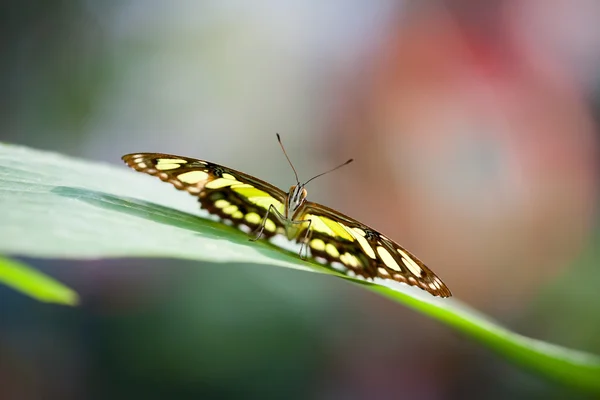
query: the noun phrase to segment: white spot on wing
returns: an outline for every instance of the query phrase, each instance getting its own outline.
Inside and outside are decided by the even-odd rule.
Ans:
[[[400,267],[388,251],[388,250],[381,246],[377,246],[377,251],[382,260],[387,267],[391,269],[396,271],[401,272],[401,268]]]
[[[238,229],[239,229],[244,232],[246,233],[250,233],[251,232],[251,228],[246,225],[242,225],[244,224],[240,225],[239,224]]]
[[[375,253],[373,249],[369,243],[363,236],[354,234],[354,236],[360,245],[363,250],[370,258],[375,259],[376,257]]]
[[[402,249],[398,248],[398,252],[402,255],[402,261],[411,272],[413,274],[418,277],[422,277],[422,270],[420,266],[405,252]]]

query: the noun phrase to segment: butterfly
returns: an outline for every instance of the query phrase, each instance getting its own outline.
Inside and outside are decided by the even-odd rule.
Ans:
[[[134,170],[155,176],[179,189],[198,197],[201,208],[239,228],[254,231],[254,236],[249,240],[256,240],[260,238],[270,239],[278,235],[285,235],[288,240],[300,243],[300,257],[305,259],[309,252],[313,259],[345,274],[358,276],[368,279],[381,278],[400,282],[421,288],[435,296],[450,297],[451,293],[445,284],[422,262],[407,250],[377,231],[331,208],[307,200],[306,184],[316,178],[350,163],[352,159],[327,172],[318,175],[303,183],[299,181],[298,176],[281,142],[280,135],[276,136],[296,176],[296,182],[287,193],[273,185],[245,173],[204,160],[160,153],[136,153],[123,155],[122,160]]]

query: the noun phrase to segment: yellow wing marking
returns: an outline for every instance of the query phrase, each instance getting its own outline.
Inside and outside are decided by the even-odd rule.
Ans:
[[[340,254],[336,247],[332,244],[331,243],[327,243],[325,246],[325,252],[330,255],[330,256],[335,258],[339,258]]]
[[[245,217],[244,217],[247,222],[257,225],[261,223],[262,219],[260,215],[256,213],[253,212],[246,214]]]
[[[308,214],[303,219],[311,220],[311,229],[318,231],[333,237],[339,237],[349,241],[355,241],[355,236],[347,231],[345,226],[337,222],[325,217],[317,216],[312,214]]]
[[[226,187],[239,183],[236,179],[218,178],[208,182],[205,186],[205,188],[212,189],[218,189]]]
[[[244,216],[244,219],[249,223],[253,225],[259,225],[261,224],[263,220],[263,216],[259,215],[259,214],[254,212],[250,212]],[[265,229],[270,232],[274,232],[278,229],[276,225],[271,219],[267,219],[265,222],[264,230]]]
[[[170,170],[178,168],[183,164],[187,163],[187,161],[182,159],[168,159],[160,158],[156,160],[156,163],[155,168],[161,171]],[[135,160],[139,163],[137,164],[143,164],[139,162],[140,161]]]
[[[177,178],[178,179],[183,182],[189,184],[196,184],[200,182],[205,181],[209,178],[209,174],[203,171],[188,171],[190,172],[185,172],[178,175]]]
[[[223,208],[222,211],[226,214],[232,214],[238,211],[238,207],[235,205],[230,205],[228,206]]]
[[[395,271],[400,272],[402,271],[400,267],[389,252],[388,250],[381,246],[377,246],[377,251],[381,259],[387,267]]]
[[[250,184],[238,182],[232,174],[224,173],[222,178],[218,178],[206,183],[204,187],[208,189],[219,189],[227,187],[252,203],[267,210],[272,204],[280,213],[283,212],[284,206],[281,202],[270,195],[266,192],[256,188]]]
[[[230,216],[235,219],[239,219],[243,218],[244,214],[240,211],[237,211],[235,212]]]
[[[218,200],[214,202],[215,207],[216,207],[221,209],[229,206],[230,204],[227,200],[221,199]]]
[[[161,164],[156,164],[155,168],[161,171],[176,169],[181,167],[181,165],[180,164],[170,163],[163,163]],[[140,165],[142,164],[141,162]]]
[[[284,209],[284,205],[279,201],[267,193],[248,184],[239,183],[231,186],[231,190],[232,190],[248,200],[250,202],[258,206],[268,210],[271,205],[281,213],[283,213]]]
[[[364,236],[366,235],[365,231],[359,228],[350,228],[343,224],[339,223],[340,226],[348,232],[348,233],[356,239],[363,250],[371,259],[376,259],[376,256],[374,250]]]
[[[418,277],[422,276],[423,271],[419,265],[404,251],[402,249],[398,248],[398,252],[402,255],[402,260],[406,267],[409,269],[412,274]]]
[[[352,266],[354,268],[362,267],[362,264],[357,257],[347,252],[340,256],[340,261],[345,264]]]
[[[320,239],[313,239],[312,241],[311,239],[310,246],[313,248],[318,251],[324,251],[326,247],[326,245],[324,241]]]
[[[320,217],[327,226],[338,236],[347,240],[352,241],[354,240],[354,235],[348,232],[345,226],[339,223],[328,218],[322,217]]]
[[[156,164],[183,164],[187,163],[187,161],[183,159],[173,158],[159,158],[155,160]]]
[[[267,219],[265,222],[265,229],[270,232],[274,232],[277,230],[277,226],[276,225],[271,219]]]

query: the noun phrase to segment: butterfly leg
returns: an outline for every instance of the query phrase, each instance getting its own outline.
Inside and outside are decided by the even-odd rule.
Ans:
[[[260,227],[252,233],[256,236],[255,237],[248,239],[253,242],[259,239],[262,235],[264,231],[266,223],[271,212],[280,220],[282,221],[286,218],[272,205],[270,205],[265,216],[262,221]]]
[[[299,255],[300,258],[305,261],[308,259],[308,250],[309,246],[308,243],[309,243],[312,232],[311,228],[312,220],[303,220],[301,221],[294,221],[294,223],[298,223],[299,224],[304,223],[308,223],[308,226],[306,230],[306,234],[305,234],[300,248]],[[305,248],[305,255],[303,258],[302,253],[302,249]]]

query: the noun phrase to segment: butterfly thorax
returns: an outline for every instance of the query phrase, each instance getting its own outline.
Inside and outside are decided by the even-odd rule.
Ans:
[[[303,184],[299,184],[291,187],[286,197],[285,210],[285,216],[287,219],[294,220],[298,219],[302,212],[302,207],[306,200],[307,192]]]

